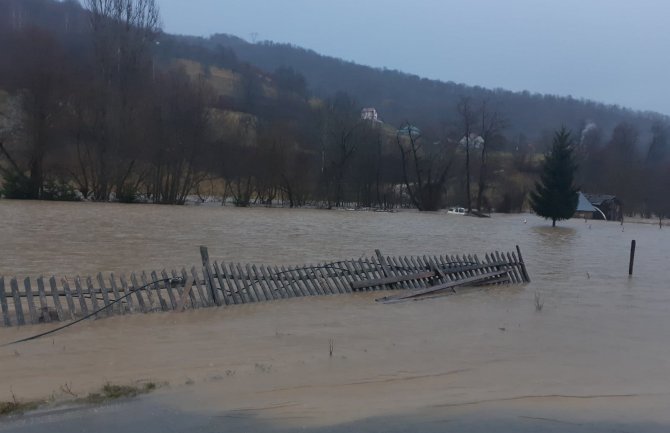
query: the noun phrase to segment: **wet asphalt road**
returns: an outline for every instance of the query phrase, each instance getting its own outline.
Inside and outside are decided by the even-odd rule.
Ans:
[[[286,433],[297,431],[311,433],[379,432],[390,433],[424,432],[429,433],[458,432],[482,433],[487,432],[552,433],[557,432],[594,433],[616,432],[655,433],[668,432],[668,426],[649,423],[572,422],[565,420],[520,415],[516,413],[484,410],[473,410],[456,414],[441,413],[437,409],[411,415],[372,418],[325,427],[303,427],[294,422],[292,427],[287,427],[283,422],[260,419],[253,416],[225,413],[212,414],[190,413],[174,409],[173,405],[163,404],[160,397],[147,396],[98,407],[68,408],[54,409],[0,420],[0,433],[92,432],[101,433],[135,432],[140,433],[163,433],[168,432],[193,433],[248,432]]]

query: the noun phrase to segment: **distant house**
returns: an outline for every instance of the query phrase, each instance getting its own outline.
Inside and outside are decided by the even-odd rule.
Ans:
[[[577,209],[573,217],[576,218],[590,219],[594,219],[594,213],[598,213],[599,211],[586,197],[582,192],[579,192]]]
[[[575,217],[590,219],[614,221],[621,221],[623,214],[622,205],[620,201],[616,196],[604,194],[582,193],[580,191],[578,205]]]
[[[459,142],[459,147],[465,148],[468,144],[471,149],[481,149],[485,142],[483,138],[475,133],[471,133],[469,137],[463,136]]]
[[[371,108],[363,108],[361,112],[361,119],[365,120],[369,120],[375,122],[381,122],[381,121],[375,108],[369,107]]]

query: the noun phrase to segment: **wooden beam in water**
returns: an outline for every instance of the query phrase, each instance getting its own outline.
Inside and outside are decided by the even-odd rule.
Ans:
[[[441,291],[455,287],[473,283],[483,282],[488,279],[498,277],[506,273],[506,271],[496,271],[478,276],[465,278],[447,283],[441,284],[424,289],[417,290],[405,295],[382,298],[378,300],[384,302],[410,299],[429,294],[434,294]]]
[[[531,281],[525,265],[519,245],[516,245],[516,249],[519,262],[521,266],[522,272],[524,277],[524,281],[529,284]]]
[[[436,276],[435,272],[431,271],[422,272],[383,278],[369,280],[357,281],[351,284],[354,289],[360,289],[375,286],[385,285],[395,283],[413,280],[430,278]]]

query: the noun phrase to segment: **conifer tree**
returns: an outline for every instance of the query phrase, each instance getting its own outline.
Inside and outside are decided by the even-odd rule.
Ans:
[[[574,215],[578,202],[578,191],[574,184],[574,178],[577,167],[574,156],[574,152],[570,132],[564,127],[555,133],[551,151],[546,156],[542,169],[540,181],[535,183],[535,191],[531,192],[530,197],[531,205],[536,214],[552,221],[552,226],[556,226],[556,221],[569,219]]]

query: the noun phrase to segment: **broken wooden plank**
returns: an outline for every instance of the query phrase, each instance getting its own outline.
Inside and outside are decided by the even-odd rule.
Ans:
[[[178,299],[175,311],[180,312],[184,310],[186,305],[190,300],[191,293],[193,288],[193,277],[187,277],[184,284],[184,289],[179,299]]]
[[[352,288],[356,289],[360,289],[375,286],[379,286],[412,280],[422,279],[434,277],[437,274],[433,271],[426,271],[422,272],[403,275],[392,277],[387,277],[370,280],[356,281],[351,284]]]
[[[195,309],[199,308],[203,306],[198,300],[195,294],[194,290],[190,290],[189,295],[188,293],[191,304],[191,308]],[[189,276],[185,268],[182,267],[181,272],[181,276],[184,283],[184,285],[189,278]],[[186,286],[184,286],[184,291],[186,290]],[[191,285],[193,285],[194,281],[193,282],[192,280]]]
[[[523,259],[519,245],[516,245],[516,249],[519,262],[521,266],[522,271],[524,278],[524,282],[528,283],[532,282],[527,271],[524,260]]]
[[[383,272],[385,278],[386,277],[390,277],[390,269],[388,266],[384,257],[379,249],[375,249],[375,253]]]
[[[474,277],[470,277],[434,286],[424,289],[417,290],[405,295],[382,298],[377,301],[394,301],[414,298],[428,294],[432,294],[443,290],[472,283],[483,281],[487,279],[494,278],[504,274],[508,271],[496,271],[489,273]]]

